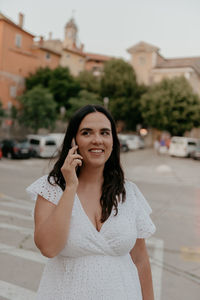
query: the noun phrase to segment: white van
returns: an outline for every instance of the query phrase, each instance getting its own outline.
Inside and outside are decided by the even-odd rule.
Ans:
[[[169,153],[171,156],[184,157],[190,157],[190,155],[195,149],[198,143],[198,139],[185,137],[173,136],[175,137],[172,137],[169,149]]]
[[[52,137],[48,135],[43,135],[31,134],[33,135],[28,135],[27,138],[30,144],[35,156],[45,158],[49,157],[53,157],[57,155],[57,145],[56,140]]]
[[[65,134],[63,133],[49,133],[48,136],[52,137],[56,142],[58,150],[59,148],[60,150],[60,148],[62,145],[64,140]]]

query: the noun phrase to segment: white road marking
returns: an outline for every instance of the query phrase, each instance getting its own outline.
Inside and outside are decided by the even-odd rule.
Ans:
[[[40,253],[28,250],[17,248],[13,246],[8,245],[0,243],[0,253],[8,254],[14,256],[15,256],[28,260],[43,264],[46,263],[47,259],[47,258],[41,255]]]
[[[21,220],[24,220],[33,221],[33,218],[29,216],[25,216],[21,214],[15,213],[10,211],[0,210],[0,215],[3,216],[15,218],[17,218]]]
[[[33,207],[34,206],[29,206],[21,204],[19,204],[11,202],[0,201],[0,205],[8,207],[17,208],[19,208],[25,210],[31,211]]]
[[[153,256],[150,258],[152,275],[154,290],[155,300],[160,300],[161,298],[162,281],[163,263],[163,256],[164,246],[164,242],[163,240],[153,237],[145,241],[147,245],[148,246],[152,248],[153,248]],[[154,262],[157,260],[161,263],[160,264],[158,267],[158,264]]]
[[[9,300],[34,300],[36,296],[36,293],[32,291],[16,285],[0,280],[0,296],[5,298]]]
[[[27,200],[17,199],[17,198],[3,194],[0,194],[0,198],[6,199],[12,201],[26,205],[31,205],[34,204],[32,203],[36,201],[33,200],[29,200],[31,201]]]
[[[168,165],[166,165],[162,164],[164,165],[160,165],[156,167],[156,171],[159,173],[171,173],[172,172],[172,168]]]
[[[22,227],[9,224],[4,223],[0,223],[0,229],[6,229],[16,231],[22,234],[29,235],[33,236],[34,235],[33,230],[33,229]]]

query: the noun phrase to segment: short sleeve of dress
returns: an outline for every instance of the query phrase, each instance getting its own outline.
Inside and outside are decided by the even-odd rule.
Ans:
[[[156,228],[152,221],[150,217],[150,215],[152,212],[152,210],[150,206],[139,189],[135,184],[131,182],[132,188],[134,195],[133,195],[135,199],[136,221],[137,234],[137,238],[147,238],[151,236],[156,230]]]
[[[36,201],[38,195],[40,195],[52,203],[56,205],[57,205],[62,194],[62,189],[57,185],[53,185],[48,182],[48,175],[44,175],[46,176],[43,176],[38,179],[29,186],[26,188],[26,192],[29,194],[32,200]],[[53,180],[50,182],[54,183]]]

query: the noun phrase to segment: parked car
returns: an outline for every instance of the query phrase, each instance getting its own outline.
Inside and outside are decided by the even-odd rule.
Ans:
[[[38,157],[46,158],[51,157],[53,157],[57,155],[57,147],[56,140],[52,137],[48,135],[37,135],[31,134],[33,135],[28,135],[27,138],[30,144],[33,151],[33,156]]]
[[[50,133],[47,135],[51,137],[55,140],[57,147],[57,151],[56,153],[58,154],[61,147],[63,143],[65,135],[64,133]]]
[[[120,138],[119,137],[120,147],[120,151],[125,152],[129,151],[129,150],[126,140],[124,140]]]
[[[195,149],[191,154],[190,156],[194,159],[196,160],[200,160],[200,142]]]
[[[32,155],[32,150],[30,144],[27,139],[22,140],[10,139],[6,139],[2,141],[2,145],[1,147],[3,156],[9,158],[30,158]]]
[[[118,134],[118,136],[121,140],[126,141],[127,145],[129,149],[129,150],[133,150],[140,149],[144,148],[144,141],[140,136],[132,134],[126,134],[128,135],[122,134]]]
[[[172,137],[169,149],[169,153],[171,156],[184,157],[190,157],[192,152],[196,149],[198,143],[198,139],[185,137],[175,136],[173,137]]]
[[[1,159],[3,155],[2,152],[2,143],[0,141],[0,159]]]

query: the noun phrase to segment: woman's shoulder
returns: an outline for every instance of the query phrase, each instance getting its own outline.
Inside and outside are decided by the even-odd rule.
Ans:
[[[56,184],[54,179],[52,176],[48,181],[48,175],[45,175],[40,177],[32,183],[26,188],[26,191],[30,196],[32,200],[36,200],[38,196],[39,195],[40,195],[51,202],[55,204],[57,204],[59,200],[62,193],[62,191],[61,187]]]
[[[128,201],[134,205],[138,210],[144,210],[147,214],[151,214],[152,212],[152,210],[146,199],[143,194],[135,183],[129,180],[125,180],[126,199]]]

